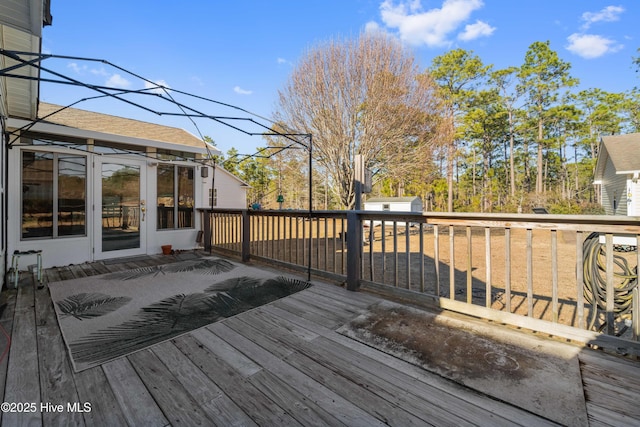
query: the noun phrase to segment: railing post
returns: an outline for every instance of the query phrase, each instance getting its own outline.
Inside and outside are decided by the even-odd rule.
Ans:
[[[211,225],[212,213],[210,210],[204,209],[203,212],[203,234],[204,250],[211,252],[212,246],[212,229]]]
[[[250,258],[250,235],[251,237],[250,228],[250,219],[248,209],[242,210],[242,215],[241,248],[241,254],[242,262],[248,262]]]
[[[347,211],[347,236],[346,240],[347,248],[347,290],[352,291],[356,291],[360,285],[360,274],[362,242],[362,226],[358,211]]]

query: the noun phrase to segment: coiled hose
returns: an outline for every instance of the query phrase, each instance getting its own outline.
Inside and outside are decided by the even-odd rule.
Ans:
[[[584,286],[583,292],[586,300],[593,307],[589,324],[589,329],[593,329],[598,316],[598,310],[606,310],[606,245],[599,243],[599,233],[591,233],[583,243],[583,264]],[[633,291],[638,285],[638,265],[634,269],[630,269],[627,259],[619,255],[613,254],[614,265],[618,267],[614,272],[614,279],[620,283],[614,283],[614,312],[620,316],[624,315],[630,312],[632,308]],[[602,330],[606,323],[598,329]]]

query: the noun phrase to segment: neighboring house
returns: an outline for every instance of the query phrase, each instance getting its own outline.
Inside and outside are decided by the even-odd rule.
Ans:
[[[638,180],[640,173],[640,133],[602,137],[597,160],[594,180],[594,184],[600,184],[600,202],[607,215],[617,215],[640,216],[640,184]]]
[[[25,78],[10,78],[0,75],[0,223],[0,285],[4,282],[7,260],[7,221],[7,203],[6,199],[7,191],[7,160],[6,155],[7,137],[6,133],[7,117],[17,117],[32,119],[36,117],[39,86],[36,80],[28,80],[38,77],[39,71],[33,67],[14,68],[11,72]],[[48,0],[1,0],[0,5],[0,48],[7,51],[32,52],[40,53],[41,49],[42,29],[44,25],[50,25],[52,21]],[[19,64],[14,60],[2,55],[0,59],[0,70],[8,69]]]
[[[223,208],[230,209],[247,208],[247,192],[251,186],[220,166],[216,165],[214,175],[209,177],[210,181],[208,187],[204,188],[208,195],[209,199],[209,203],[206,207]],[[213,182],[215,186],[214,198],[211,202],[211,185]]]
[[[34,123],[28,120],[13,118],[7,120],[8,131],[25,128],[18,135],[10,137],[8,155],[9,172],[8,191],[8,251],[42,249],[44,266],[65,265],[118,257],[159,253],[162,245],[170,244],[175,249],[191,249],[197,246],[196,239],[201,226],[201,217],[196,208],[211,207],[210,190],[215,179],[214,203],[215,207],[246,208],[246,184],[220,168],[213,174],[207,159],[209,154],[220,154],[214,147],[207,148],[202,140],[181,129],[76,109],[41,103],[38,116],[43,119]]]

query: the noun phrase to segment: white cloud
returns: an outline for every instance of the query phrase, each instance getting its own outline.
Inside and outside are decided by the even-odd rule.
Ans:
[[[491,35],[495,31],[495,27],[492,27],[488,24],[482,21],[477,20],[476,23],[466,25],[464,31],[458,35],[458,39],[465,41],[468,41],[476,39],[480,37],[486,37]]]
[[[238,94],[243,95],[251,95],[253,92],[249,90],[242,89],[241,87],[237,86],[235,86],[233,90]]]
[[[376,22],[374,21],[370,21],[365,24],[365,32],[370,33],[381,31],[380,25]]]
[[[434,8],[427,11],[423,11],[420,0],[405,2],[401,1],[396,5],[393,0],[385,0],[380,6],[382,21],[389,28],[397,29],[401,39],[412,45],[422,45],[438,47],[450,44],[449,35],[469,19],[471,13],[483,6],[483,0],[444,0],[441,8]]]
[[[74,62],[67,64],[67,67],[74,71],[77,74],[83,74],[83,72],[87,69],[86,65],[81,66]]]
[[[598,22],[614,22],[619,20],[620,15],[626,10],[620,6],[608,6],[597,12],[586,12],[582,14],[582,20],[586,22],[583,24],[583,28],[585,29],[589,28],[591,24]]]
[[[113,74],[107,80],[105,85],[109,87],[120,88],[127,88],[131,86],[131,82],[130,82],[119,74]]]
[[[95,69],[96,68],[92,69],[91,68],[90,72],[95,75],[100,76],[107,77],[111,75],[103,68]]]
[[[606,54],[618,51],[623,48],[623,45],[619,44],[613,40],[597,35],[582,34],[574,33],[567,38],[569,45],[565,47],[575,54],[586,59],[592,59],[597,58]]]
[[[289,65],[289,66],[293,65],[292,62],[284,58],[278,57],[277,60],[277,64],[282,65]]]
[[[161,95],[165,94],[166,93],[164,88],[168,89],[169,91],[170,87],[164,80],[157,80],[152,83],[146,81],[145,80],[144,85],[146,89],[151,89],[149,92],[155,93]]]

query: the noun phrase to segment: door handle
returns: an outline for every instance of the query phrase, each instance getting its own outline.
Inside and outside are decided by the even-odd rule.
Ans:
[[[143,200],[141,200],[140,205],[141,217],[141,221],[145,221],[146,211],[145,201]]]

